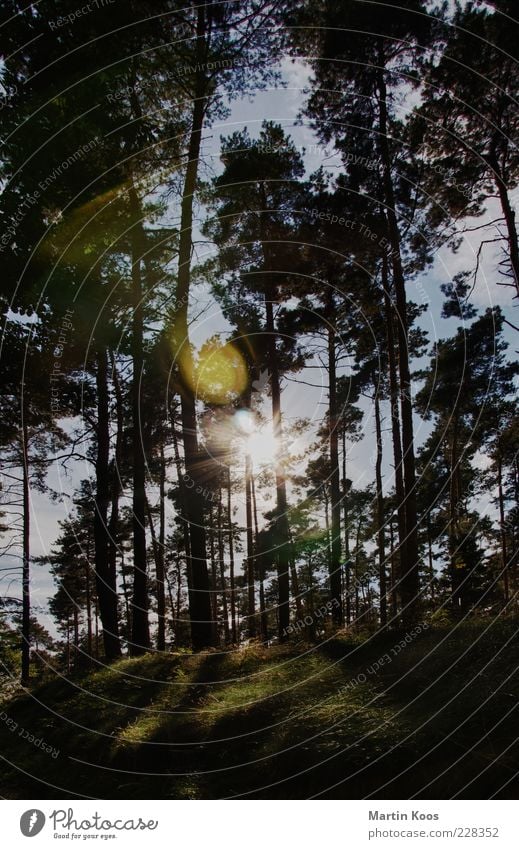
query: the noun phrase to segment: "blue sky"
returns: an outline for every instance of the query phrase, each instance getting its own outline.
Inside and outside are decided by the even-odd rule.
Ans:
[[[282,64],[284,87],[272,88],[233,102],[229,117],[205,131],[203,145],[203,155],[207,173],[219,171],[219,138],[246,125],[254,138],[259,132],[262,121],[266,119],[281,123],[297,145],[307,147],[305,161],[308,175],[324,164],[331,168],[340,164],[337,157],[323,156],[323,151],[316,148],[317,141],[308,125],[298,122],[298,115],[304,102],[303,88],[309,78],[305,65],[285,60]],[[460,251],[454,254],[447,248],[439,250],[433,267],[407,286],[409,299],[428,305],[421,323],[428,332],[431,344],[437,339],[450,335],[457,327],[458,321],[440,319],[442,297],[439,284],[449,281],[458,272],[474,266],[482,233],[467,233]],[[62,502],[54,503],[46,495],[32,493],[32,530],[31,541],[33,556],[40,556],[48,552],[57,533],[59,520],[65,518],[71,506],[70,496],[80,479],[91,476],[93,470],[90,465],[77,463],[67,478],[58,466],[50,470],[49,482],[53,489],[65,493]],[[286,383],[282,400],[284,416],[319,418],[325,407],[327,389],[325,372],[312,371],[299,376],[321,384],[319,388],[302,390],[296,383]],[[511,290],[496,286],[496,249],[490,246],[484,254],[477,285],[472,296],[472,302],[482,310],[499,303],[513,322],[516,310],[512,305]],[[365,486],[372,480],[373,424],[367,405],[364,423],[366,438],[351,448],[349,474],[356,486]],[[198,288],[193,294],[192,311],[198,313],[203,305],[208,309],[194,329],[194,339],[197,344],[216,332],[226,333],[229,329],[218,307],[205,289]],[[32,597],[34,605],[44,608],[55,587],[45,567],[34,565],[32,572]],[[419,446],[429,433],[430,425],[416,418],[416,441]],[[496,218],[495,204],[491,203],[485,217],[473,222],[461,222],[469,226]],[[391,469],[390,447],[386,451],[386,484],[388,488]],[[167,217],[171,220],[178,219],[179,209],[172,206]],[[55,631],[51,622],[45,614],[41,619],[50,630]],[[517,347],[514,331],[509,329],[506,336]],[[17,593],[3,581],[3,591],[9,594]],[[199,246],[199,252],[210,250],[210,246]],[[385,425],[386,431],[389,423],[386,417]]]

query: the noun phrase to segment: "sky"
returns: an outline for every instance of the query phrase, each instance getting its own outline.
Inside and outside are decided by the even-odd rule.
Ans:
[[[281,123],[297,146],[307,148],[304,158],[308,176],[322,164],[331,169],[340,165],[339,157],[331,155],[319,145],[311,129],[299,116],[305,99],[303,90],[308,80],[308,68],[302,63],[283,60],[281,67],[284,86],[272,88],[235,101],[230,106],[230,114],[225,120],[205,131],[202,148],[206,173],[218,173],[220,136],[247,126],[252,137],[258,136],[262,121],[266,119]],[[442,296],[439,285],[450,280],[458,272],[474,266],[476,255],[482,236],[480,232],[466,234],[461,247],[455,255],[447,246],[439,250],[432,267],[408,284],[408,298],[428,306],[420,322],[429,334],[430,343],[453,334],[459,321],[441,319]],[[31,546],[34,558],[48,553],[59,530],[58,522],[68,515],[74,488],[81,479],[93,475],[92,465],[76,463],[67,476],[59,466],[54,466],[49,472],[49,483],[53,489],[63,493],[62,501],[52,502],[46,494],[33,493]],[[282,401],[285,420],[305,417],[316,420],[320,418],[325,408],[327,394],[326,375],[325,371],[307,370],[298,375],[300,379],[319,384],[317,388],[305,387],[304,393],[297,383],[285,381]],[[510,320],[519,325],[509,289],[498,287],[495,282],[496,248],[490,245],[484,253],[478,280],[471,299],[472,303],[482,311],[489,306],[500,304]],[[205,288],[198,288],[193,293],[192,312],[198,313],[203,305],[206,310],[193,329],[193,340],[197,345],[216,332],[229,333],[227,322]],[[366,438],[351,447],[348,473],[357,488],[371,483],[373,472],[373,419],[367,414],[364,420]],[[44,625],[54,634],[56,629],[45,611],[48,597],[56,590],[46,567],[36,564],[32,568],[32,600]],[[431,425],[416,417],[416,445],[422,444],[430,431]],[[462,222],[468,227],[496,218],[496,206],[491,203],[485,216],[474,222]],[[388,440],[385,463],[386,476],[391,474],[391,453]],[[3,580],[2,591],[14,596],[19,594]],[[199,245],[197,251],[199,260],[212,246]],[[514,330],[507,329],[507,338],[517,347]],[[171,207],[167,217],[178,219],[178,209]],[[385,409],[384,429],[389,439],[389,420]],[[313,432],[309,429],[306,441],[313,441]],[[237,520],[242,522],[243,508],[239,509]],[[487,500],[489,511],[493,509],[488,495]]]

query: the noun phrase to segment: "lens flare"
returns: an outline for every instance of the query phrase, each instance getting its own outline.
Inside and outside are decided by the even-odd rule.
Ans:
[[[246,388],[248,381],[248,370],[243,357],[239,350],[231,343],[222,344],[218,342],[211,341],[203,345],[195,362],[189,357],[180,357],[180,368],[183,378],[198,398],[210,404],[225,405],[240,396]]]

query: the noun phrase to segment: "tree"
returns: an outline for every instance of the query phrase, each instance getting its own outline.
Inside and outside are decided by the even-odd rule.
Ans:
[[[469,507],[469,498],[474,494],[475,474],[470,461],[495,428],[495,416],[501,405],[514,391],[513,378],[519,371],[517,364],[505,361],[506,343],[502,338],[503,316],[499,308],[489,309],[466,329],[460,327],[454,337],[438,342],[434,348],[432,365],[425,375],[424,385],[416,399],[417,407],[426,418],[436,417],[435,429],[426,446],[427,455],[432,462],[436,454],[441,458],[445,471],[442,476],[443,483],[439,495],[443,494],[448,500],[447,533],[450,564],[449,571],[452,589],[452,601],[455,606],[465,610],[477,596],[475,582],[481,557],[475,545],[474,530],[478,520]]]
[[[414,143],[420,146],[424,156],[429,197],[434,198],[430,212],[441,221],[483,213],[490,198],[497,195],[503,217],[492,222],[498,231],[492,238],[483,241],[478,253],[478,264],[483,245],[492,242],[504,244],[505,254],[499,273],[509,280],[501,285],[513,287],[519,296],[519,241],[512,194],[519,182],[519,156],[515,142],[519,128],[516,101],[519,79],[517,43],[518,25],[514,19],[515,5],[511,0],[497,0],[491,6],[472,1],[462,5],[457,5],[452,16],[447,12],[445,25],[439,35],[440,53],[427,66],[422,104],[416,113]]]
[[[287,345],[276,326],[275,311],[280,301],[290,296],[290,271],[298,250],[296,244],[290,242],[297,227],[297,212],[301,191],[296,181],[303,175],[302,161],[293,144],[278,125],[264,122],[257,144],[252,142],[246,130],[234,134],[222,142],[223,173],[214,182],[218,218],[206,228],[220,247],[218,262],[221,269],[240,268],[240,276],[234,275],[233,289],[242,291],[242,300],[249,298],[253,306],[255,327],[261,327],[264,362],[267,370],[271,397],[272,425],[276,454],[274,459],[276,495],[276,556],[278,568],[279,606],[279,637],[285,640],[289,621],[289,583],[290,541],[287,490],[282,461],[283,451],[283,435],[281,401],[282,350],[277,344]],[[240,322],[240,332],[253,333],[252,323],[247,327],[243,316]],[[263,321],[257,314],[264,310]],[[288,280],[283,281],[283,272]],[[262,363],[255,363],[261,369]]]
[[[361,151],[372,149],[361,161],[376,164],[374,169],[363,166],[364,175],[357,166],[348,167],[350,190],[357,192],[365,185],[371,189],[375,170],[379,183],[374,195],[377,206],[381,207],[385,225],[378,243],[390,264],[394,297],[388,301],[395,319],[398,360],[403,482],[403,515],[406,525],[401,530],[401,589],[404,619],[411,620],[418,615],[418,579],[419,567],[417,533],[415,459],[411,377],[408,348],[409,334],[406,283],[404,220],[416,227],[412,214],[411,185],[404,177],[399,181],[394,172],[396,137],[391,103],[403,80],[412,81],[419,63],[420,46],[428,37],[429,23],[423,3],[418,0],[405,0],[396,16],[390,3],[377,4],[376,11],[371,7],[349,1],[338,6],[326,3],[291,7],[286,18],[293,51],[301,49],[310,55],[314,75],[312,92],[305,110],[323,142],[333,138],[347,165],[352,144]],[[425,242],[415,230],[413,245],[423,263]],[[348,36],[343,34],[346,19]]]

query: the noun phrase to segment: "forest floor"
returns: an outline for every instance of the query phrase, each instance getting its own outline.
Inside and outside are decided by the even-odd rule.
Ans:
[[[49,678],[0,706],[0,751],[3,761],[1,795],[5,798],[137,798],[141,799],[308,798],[518,798],[519,621],[509,620],[476,620],[453,627],[432,626],[406,644],[404,632],[393,631],[362,640],[357,637],[334,638],[318,646],[303,643],[267,648],[253,646],[227,653],[146,655],[64,678]],[[42,746],[52,746],[59,754],[46,753]]]

